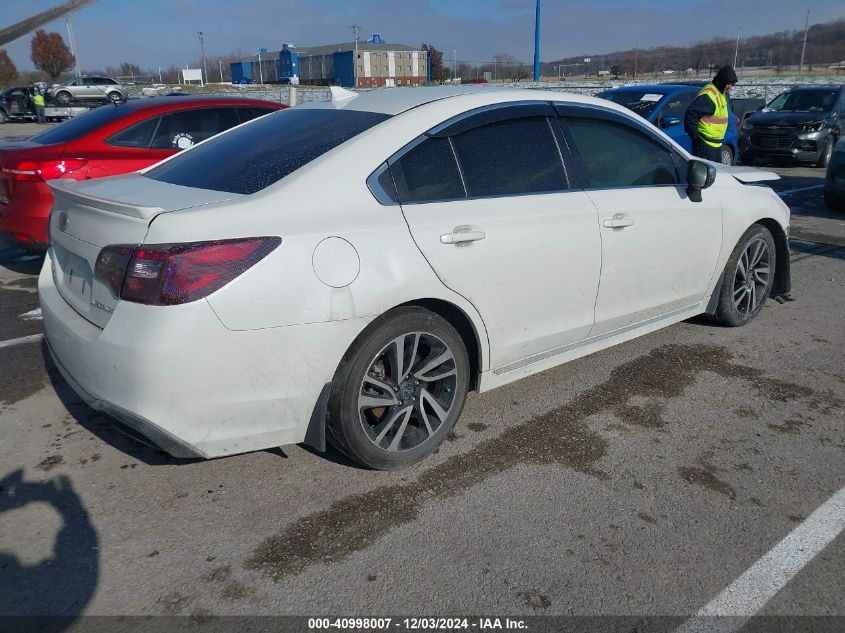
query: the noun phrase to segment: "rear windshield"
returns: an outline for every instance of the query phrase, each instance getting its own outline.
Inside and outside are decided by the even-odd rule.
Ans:
[[[298,110],[294,108],[268,115],[221,135],[150,170],[145,176],[155,180],[185,186],[247,195],[262,190],[355,136],[389,118],[389,115],[358,111],[307,109]]]
[[[41,144],[65,143],[83,136],[106,124],[113,122],[135,111],[124,105],[109,105],[101,106],[84,114],[78,115],[30,139],[31,141]]]
[[[622,91],[618,92],[607,92],[597,95],[598,97],[609,100],[625,107],[640,115],[644,118],[648,118],[658,105],[665,95],[660,93],[650,92],[633,92]]]

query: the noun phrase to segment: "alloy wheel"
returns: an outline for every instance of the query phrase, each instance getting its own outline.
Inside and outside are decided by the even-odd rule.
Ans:
[[[447,344],[437,336],[426,332],[411,332],[399,336],[386,345],[372,360],[361,382],[358,398],[358,407],[360,422],[367,438],[379,449],[392,453],[411,450],[429,441],[447,420],[454,406],[457,382],[457,366],[454,354]]]
[[[748,317],[753,314],[764,299],[768,286],[770,274],[770,250],[768,245],[762,237],[757,237],[748,243],[738,261],[735,273],[733,287],[733,299],[737,312],[743,317]]]

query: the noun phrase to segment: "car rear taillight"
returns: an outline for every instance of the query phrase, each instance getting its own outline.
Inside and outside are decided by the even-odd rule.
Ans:
[[[153,305],[172,305],[186,303],[203,298],[222,287],[254,265],[276,248],[282,242],[280,237],[257,237],[228,240],[137,246],[111,245],[100,251],[95,267],[95,277],[110,287],[115,296],[128,301]]]
[[[24,181],[42,181],[60,178],[81,168],[89,161],[85,159],[65,159],[61,160],[23,160],[5,165],[0,171],[8,176],[11,180]]]

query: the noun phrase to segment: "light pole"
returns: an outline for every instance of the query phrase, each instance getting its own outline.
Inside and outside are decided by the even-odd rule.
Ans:
[[[361,27],[358,25],[352,25],[355,49],[355,57],[353,66],[354,74],[354,87],[357,88],[358,80],[358,74],[357,70],[358,66],[358,44],[359,36],[358,34]]]
[[[218,59],[220,74],[220,82],[223,83],[223,75],[222,62],[222,58],[220,58]]]
[[[203,67],[204,71],[204,83],[207,83],[208,79],[205,54],[204,49],[204,33],[201,29],[197,29],[197,34],[201,47]]]
[[[258,66],[260,78],[260,84],[263,85],[263,71],[261,61],[261,53],[259,50],[258,55]]]
[[[738,67],[737,66],[738,54],[739,39],[740,40],[741,27],[738,27],[736,43],[735,51],[734,68]]]

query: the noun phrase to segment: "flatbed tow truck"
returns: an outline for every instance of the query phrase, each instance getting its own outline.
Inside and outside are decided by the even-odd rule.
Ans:
[[[0,93],[0,124],[10,121],[33,121],[38,119],[32,97],[32,89],[28,87],[11,87]],[[78,102],[73,102],[66,104],[59,104],[47,99],[45,107],[45,116],[48,121],[60,121],[87,112],[101,104],[84,105]]]

